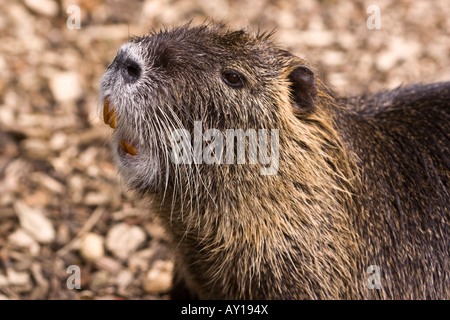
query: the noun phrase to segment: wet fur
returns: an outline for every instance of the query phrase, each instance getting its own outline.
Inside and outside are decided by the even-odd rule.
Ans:
[[[308,65],[305,61],[275,46],[266,34],[250,35],[243,31],[231,31],[223,26],[203,26],[195,28],[186,26],[132,39],[123,52],[137,60],[143,69],[143,78],[133,85],[125,85],[116,73],[121,61],[111,64],[102,81],[100,99],[110,98],[118,115],[118,124],[112,143],[118,168],[129,187],[152,199],[153,208],[171,237],[175,255],[174,298],[227,299],[279,299],[450,298],[449,236],[450,114],[450,83],[411,86],[366,97],[337,98],[318,76],[316,77],[317,99],[313,107],[304,111],[293,108],[293,94],[289,75],[297,65]],[[169,158],[171,148],[166,134],[177,127],[192,130],[194,120],[201,120],[206,128],[280,129],[280,154],[278,175],[260,176],[260,165],[174,165]],[[246,86],[240,90],[227,87],[220,77],[222,70],[237,69],[246,76]],[[370,264],[381,267],[381,290],[367,289],[367,268]],[[119,137],[134,142],[139,153],[135,158],[123,156],[117,146]]]

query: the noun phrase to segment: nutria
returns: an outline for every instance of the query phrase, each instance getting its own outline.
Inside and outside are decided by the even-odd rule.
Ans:
[[[450,82],[412,85],[361,97],[339,98],[324,82],[313,66],[275,45],[267,33],[250,34],[242,30],[234,31],[222,26],[183,26],[135,38],[123,45],[103,76],[100,95],[105,123],[115,128],[112,143],[118,169],[129,187],[152,199],[152,206],[171,238],[176,261],[172,298],[234,299],[450,299],[449,230],[450,194]],[[173,132],[182,127],[195,136],[194,124],[201,122],[202,130],[215,129],[225,134],[226,129],[267,130],[278,134],[276,144],[269,147],[271,153],[277,152],[276,171],[262,175],[260,163],[234,163],[222,161],[226,154],[215,151],[216,163],[199,162],[194,153],[189,156],[190,162],[177,162]],[[203,150],[218,139],[196,140],[186,135],[189,150],[199,147]],[[232,137],[233,154],[237,156],[239,142]],[[250,152],[250,141],[245,142],[245,151]]]

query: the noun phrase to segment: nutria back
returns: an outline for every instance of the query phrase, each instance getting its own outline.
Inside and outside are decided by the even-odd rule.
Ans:
[[[337,96],[322,80],[312,65],[273,44],[269,33],[251,35],[242,30],[234,31],[222,26],[185,26],[133,39],[121,48],[102,79],[100,98],[104,103],[103,112],[105,123],[114,128],[112,146],[119,171],[129,187],[152,200],[152,208],[171,237],[175,255],[174,298],[230,299],[273,299],[450,298],[449,234],[450,124],[450,83],[408,86],[370,96],[343,98]]]
[[[382,290],[378,290],[381,297],[430,299],[431,298],[448,298],[450,289],[449,270],[449,229],[450,199],[449,195],[450,177],[450,82],[423,85],[419,84],[408,86],[362,98],[351,99],[343,102],[351,111],[349,117],[350,121],[338,122],[338,127],[347,145],[357,155],[361,178],[361,185],[357,200],[363,207],[362,217],[354,215],[354,224],[360,235],[366,261],[379,266],[382,271]]]

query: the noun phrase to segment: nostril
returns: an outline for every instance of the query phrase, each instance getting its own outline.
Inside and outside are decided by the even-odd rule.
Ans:
[[[141,71],[139,66],[135,65],[130,65],[127,67],[127,71],[130,76],[134,78],[138,78],[140,77],[140,73]]]
[[[136,81],[140,78],[141,74],[142,71],[140,67],[135,61],[128,59],[123,63],[121,71],[125,81],[131,83]]]

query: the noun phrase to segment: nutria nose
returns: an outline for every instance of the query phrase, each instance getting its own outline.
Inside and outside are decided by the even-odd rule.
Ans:
[[[122,76],[127,83],[133,83],[139,79],[141,75],[141,68],[137,62],[130,58],[126,58],[121,64],[120,62],[120,71],[122,75]]]

